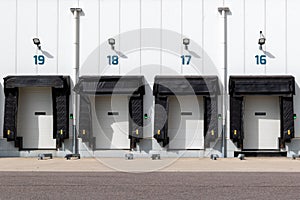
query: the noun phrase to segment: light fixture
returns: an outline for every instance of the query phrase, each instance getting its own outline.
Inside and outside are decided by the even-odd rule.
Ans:
[[[147,113],[144,114],[144,119],[148,119],[149,117]]]
[[[112,50],[114,50],[115,40],[114,38],[109,38],[108,41],[109,45],[111,45]]]
[[[41,49],[41,44],[39,38],[33,38],[33,43],[37,46],[40,51]]]
[[[264,45],[266,40],[266,39],[262,33],[262,31],[260,31],[260,37],[258,41],[260,51],[261,49],[262,51],[262,45]]]
[[[190,43],[190,39],[186,38],[183,39],[183,44],[185,45],[185,49],[188,50],[188,46]]]

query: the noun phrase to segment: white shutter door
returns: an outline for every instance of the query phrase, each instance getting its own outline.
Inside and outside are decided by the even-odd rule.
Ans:
[[[280,116],[279,97],[269,96],[246,96],[245,99],[244,125],[244,149],[279,149],[278,139],[280,136]]]
[[[129,136],[128,107],[128,96],[114,96],[110,97],[106,96],[95,97],[95,112],[96,116],[93,116],[93,131],[96,138],[96,149],[130,149],[130,141],[128,137]]]
[[[51,88],[39,87],[27,87],[23,88],[19,88],[18,111],[18,136],[23,137],[23,148],[28,149],[56,149],[56,141],[53,137],[53,120],[52,101],[52,97]]]
[[[191,96],[177,96],[177,98],[172,95],[169,99],[168,129],[168,133],[170,141],[169,144],[169,149],[204,149],[204,112],[203,97]]]

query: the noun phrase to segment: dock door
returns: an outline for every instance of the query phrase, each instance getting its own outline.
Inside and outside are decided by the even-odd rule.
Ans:
[[[244,149],[261,150],[268,150],[279,149],[280,129],[280,116],[279,97],[269,96],[246,96],[245,99],[244,124]]]
[[[204,149],[204,112],[203,97],[195,96],[180,96],[176,97],[172,95],[169,99],[169,118],[168,122],[169,136],[169,149]]]
[[[152,94],[155,96],[155,108],[154,131],[154,138],[165,147],[171,150],[181,150],[183,149],[198,150],[210,147],[210,143],[215,141],[218,137],[218,121],[217,117],[218,113],[218,99],[219,89],[218,78],[214,76],[156,76]]]
[[[283,155],[285,147],[285,143],[291,142],[294,137],[293,100],[293,96],[295,93],[295,84],[294,77],[290,76],[231,76],[229,84],[230,98],[230,137],[236,144],[240,151],[251,151],[255,152],[271,150],[269,153]]]
[[[59,149],[66,138],[67,140],[69,136],[69,106],[70,84],[70,78],[67,76],[8,76],[4,78],[5,106],[4,117],[3,136],[9,142],[13,141],[17,147],[21,150],[52,149]]]
[[[19,88],[19,96],[18,125],[17,130],[19,136],[23,137],[23,149],[56,149],[56,141],[53,137],[53,122],[52,101],[51,88],[37,87],[27,87],[25,88]]]

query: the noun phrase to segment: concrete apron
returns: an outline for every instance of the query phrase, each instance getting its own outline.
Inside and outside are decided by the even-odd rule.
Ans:
[[[212,160],[208,158],[180,158],[176,159],[168,158],[162,158],[159,160],[153,160],[150,158],[133,158],[133,160],[127,160],[124,158],[87,158],[66,160],[62,158],[57,158],[41,160],[37,158],[0,158],[0,171],[37,171],[72,172],[76,171],[81,172],[131,172],[135,173],[148,172],[226,172],[300,172],[300,159],[293,160],[289,158],[247,158],[244,160],[240,160],[236,158],[226,158],[228,159],[219,158],[216,160]]]

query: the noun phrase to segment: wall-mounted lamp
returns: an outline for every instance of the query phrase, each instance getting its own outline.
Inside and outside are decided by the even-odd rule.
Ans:
[[[33,43],[37,46],[40,51],[41,49],[41,44],[39,38],[33,38]]]
[[[266,40],[266,39],[262,33],[262,31],[260,31],[260,37],[258,41],[260,51],[261,49],[262,51],[262,45],[264,45]]]
[[[186,38],[184,38],[183,41],[183,45],[185,45],[185,50],[188,50],[188,46],[190,43],[190,39]]]
[[[114,50],[115,49],[114,44],[115,46],[115,39],[113,38],[109,38],[108,41],[109,45],[111,45],[111,49]]]

